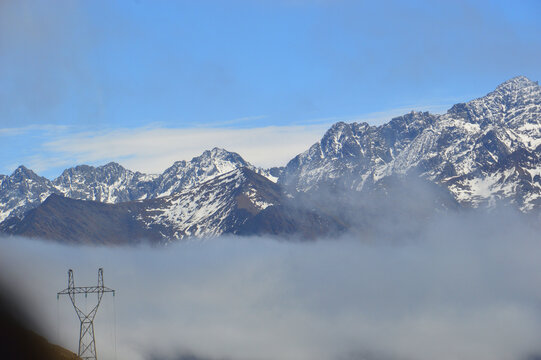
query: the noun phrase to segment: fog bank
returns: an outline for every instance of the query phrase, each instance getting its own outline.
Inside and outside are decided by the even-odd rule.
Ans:
[[[21,238],[0,238],[0,261],[1,279],[8,289],[40,324],[39,330],[51,340],[76,351],[78,335],[78,321],[68,298],[56,299],[56,292],[67,287],[67,269],[74,269],[76,286],[96,285],[98,267],[104,267],[105,285],[118,290],[115,299],[106,295],[96,318],[96,337],[99,357],[104,358],[135,359],[180,359],[190,355],[198,359],[251,359],[340,360],[367,359],[470,360],[527,359],[541,352],[541,245],[538,228],[513,213],[501,212],[443,215],[427,227],[419,237],[402,242],[381,241],[350,236],[307,243],[282,242],[263,238],[224,237],[203,241],[187,241],[164,248],[108,248],[72,247]],[[95,298],[80,298],[82,306],[90,307]],[[115,348],[115,305],[117,339]]]

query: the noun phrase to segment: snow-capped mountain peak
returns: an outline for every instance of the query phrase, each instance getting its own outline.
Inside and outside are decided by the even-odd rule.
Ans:
[[[184,161],[177,161],[161,175],[157,180],[157,187],[153,195],[155,197],[167,196],[175,193],[183,189],[189,188],[220,175],[241,167],[255,168],[244,160],[239,154],[218,148],[212,148],[214,149],[205,151],[199,156],[195,157],[188,162]]]
[[[144,209],[138,217],[139,221],[145,224],[146,228],[159,227],[161,232],[170,232],[169,236],[173,238],[182,238],[186,236],[213,236],[226,232],[230,232],[242,225],[246,220],[269,206],[279,203],[281,196],[280,189],[277,185],[246,167],[240,167],[229,172],[218,175],[204,182],[169,196],[160,197],[149,201],[144,201]]]
[[[13,172],[10,177],[11,177],[13,181],[16,181],[24,179],[40,180],[40,176],[38,175],[34,172],[23,165],[18,166]]]
[[[479,206],[501,200],[512,202],[525,211],[535,208],[541,199],[541,86],[525,77],[519,76],[504,82],[493,91],[484,96],[466,103],[454,105],[447,113],[440,115],[412,112],[380,126],[369,126],[364,123],[338,123],[332,126],[318,143],[288,163],[279,181],[302,192],[313,190],[324,184],[340,185],[351,189],[362,190],[368,184],[374,184],[386,177],[395,174],[417,173],[426,179],[447,187],[459,202],[466,206]]]
[[[538,81],[533,81],[524,76],[517,76],[504,82],[497,86],[495,91],[502,93],[510,93],[523,90],[524,89],[532,88],[538,86]]]
[[[135,172],[135,173],[114,162],[96,167],[85,165],[80,165],[66,170],[57,178],[53,182],[54,186],[65,196],[75,199],[99,201],[109,203],[115,203],[133,200],[146,197],[146,191],[149,188],[148,183],[158,176],[150,176]]]
[[[160,175],[144,174],[132,171],[115,162],[111,162],[101,166],[80,165],[64,170],[60,176],[52,181],[39,176],[29,169],[23,166],[16,169],[11,176],[0,176],[0,222],[10,216],[20,215],[32,208],[37,206],[52,193],[60,194],[73,199],[97,201],[107,203],[116,203],[153,198],[171,195],[197,185],[220,175],[239,168],[246,167],[276,183],[277,178],[269,173],[246,162],[239,154],[219,148],[215,148],[206,151],[189,161],[177,161]]]
[[[19,216],[30,209],[37,206],[53,193],[58,193],[51,181],[38,175],[31,170],[21,165],[9,176],[4,176],[0,177],[0,222],[10,216]]]
[[[538,83],[530,80],[523,76],[519,76],[505,82],[500,85],[493,91],[484,96],[466,103],[455,104],[448,112],[448,115],[455,118],[460,118],[474,124],[478,124],[483,127],[491,126],[496,124],[501,125],[504,123],[511,127],[517,127],[528,122],[532,122],[537,123],[538,119],[529,115],[535,115],[539,110],[539,106],[541,99],[541,88]]]

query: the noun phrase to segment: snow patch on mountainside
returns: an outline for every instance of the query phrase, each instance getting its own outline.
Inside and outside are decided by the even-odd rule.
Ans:
[[[265,196],[261,188],[256,187],[250,177],[251,170],[247,168],[240,168],[217,176],[197,186],[186,189],[176,194],[158,198],[144,209],[143,213],[139,215],[137,219],[144,223],[146,227],[161,226],[171,229],[171,238],[178,239],[190,236],[201,237],[216,236],[237,227],[247,219],[247,215],[243,211],[250,213],[257,212],[277,203],[278,198],[274,196]]]
[[[529,211],[537,207],[541,185],[535,169],[539,167],[541,152],[541,86],[520,75],[501,84],[491,93],[467,103],[454,105],[447,113],[440,115],[415,112],[393,119],[389,123],[379,126],[371,126],[365,123],[337,123],[330,128],[320,141],[288,163],[279,182],[298,191],[307,192],[328,184],[343,186],[361,191],[368,184],[374,184],[389,176],[416,173],[422,177],[447,187],[458,201],[465,206],[478,206],[504,200],[514,203],[523,211]]]
[[[11,216],[18,216],[37,206],[53,193],[60,194],[73,199],[98,201],[108,203],[117,203],[161,197],[173,195],[236,169],[246,167],[274,182],[278,180],[277,176],[273,175],[268,171],[254,166],[244,160],[240,155],[218,148],[214,148],[189,161],[179,161],[175,163],[161,174],[146,174],[131,171],[114,162],[98,167],[82,165],[67,169],[57,178],[52,181],[38,176],[24,167],[20,167],[10,176],[0,175],[0,222]]]

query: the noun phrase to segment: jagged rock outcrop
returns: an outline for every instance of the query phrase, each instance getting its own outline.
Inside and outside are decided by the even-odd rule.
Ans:
[[[503,83],[492,92],[485,96],[467,103],[454,105],[446,114],[436,115],[415,112],[392,119],[389,123],[379,126],[371,126],[365,123],[337,123],[330,128],[320,141],[288,163],[279,181],[283,184],[298,191],[307,192],[322,186],[331,184],[349,189],[361,190],[367,186],[372,186],[387,176],[413,173],[448,188],[459,203],[465,206],[488,206],[501,201],[513,204],[523,211],[529,211],[539,207],[541,194],[541,86],[523,76],[519,76]]]
[[[114,162],[98,167],[82,165],[67,169],[57,178],[52,181],[38,175],[23,166],[19,167],[11,176],[0,175],[0,222],[12,216],[19,216],[42,203],[51,194],[61,194],[72,199],[96,201],[113,204],[130,201],[155,198],[174,194],[197,185],[220,175],[239,168],[245,167],[276,182],[277,178],[265,170],[254,166],[247,162],[238,154],[214,147],[189,161],[178,161],[159,175],[150,175],[131,171]]]

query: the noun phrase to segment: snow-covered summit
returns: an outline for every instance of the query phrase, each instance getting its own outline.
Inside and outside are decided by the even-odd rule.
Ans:
[[[133,172],[114,162],[111,162],[102,166],[95,167],[87,165],[81,165],[64,170],[62,174],[53,181],[54,186],[65,196],[75,199],[99,201],[101,202],[112,203],[124,202],[147,197],[148,190],[152,188],[152,181],[156,179],[158,175],[147,175],[137,172]]]
[[[161,174],[145,174],[129,170],[114,161],[101,166],[80,165],[64,170],[60,176],[52,181],[39,176],[29,169],[23,166],[18,167],[11,176],[0,176],[0,222],[10,216],[20,215],[32,208],[37,206],[52,193],[60,194],[73,199],[97,201],[107,203],[118,203],[167,196],[195,186],[220,175],[239,168],[245,167],[275,182],[277,178],[265,170],[254,166],[243,159],[239,154],[219,148],[215,148],[206,151],[189,161],[177,161]]]
[[[30,209],[37,206],[49,196],[53,193],[58,193],[58,191],[48,179],[41,177],[26,167],[21,165],[9,176],[4,176],[0,177],[0,222],[10,216],[19,216]]]
[[[280,187],[247,167],[240,167],[214,177],[206,181],[185,189],[170,196],[165,196],[142,202],[143,208],[138,217],[138,221],[144,223],[147,228],[157,228],[170,239],[177,239],[189,236],[213,236],[233,231],[241,226],[247,220],[266,208],[279,203],[281,198]]]
[[[326,183],[358,190],[394,174],[418,173],[424,178],[447,187],[461,204],[468,206],[478,206],[503,201],[514,203],[523,211],[533,210],[541,204],[541,102],[541,86],[525,77],[519,76],[505,82],[487,95],[466,103],[454,105],[447,113],[439,115],[414,112],[395,118],[382,126],[370,126],[365,123],[338,123],[332,126],[318,143],[289,162],[279,181],[299,191],[310,191]]]
[[[0,231],[16,235],[45,238],[74,243],[133,244],[143,240],[159,243],[166,243],[172,240],[188,237],[204,237],[215,236],[225,233],[234,233],[242,229],[246,222],[252,219],[265,209],[279,204],[283,198],[280,186],[244,166],[215,177],[169,196],[114,204],[91,201],[82,201],[53,194],[40,205],[18,218],[10,218],[0,224]]]
[[[536,123],[538,119],[536,116],[538,114],[541,101],[541,88],[538,83],[530,80],[523,76],[519,76],[505,82],[498,86],[495,90],[484,96],[466,103],[456,104],[448,111],[447,115],[454,118],[461,118],[474,124],[478,124],[483,127],[494,125],[501,125],[505,124],[509,127],[514,128],[518,127],[526,123]]]
[[[502,93],[519,91],[537,86],[538,86],[538,81],[533,81],[528,78],[524,76],[517,76],[510,79],[497,86],[495,91]]]
[[[177,161],[170,167],[163,172],[157,180],[157,187],[152,197],[157,197],[170,195],[182,189],[188,188],[210,179],[216,176],[233,170],[242,167],[250,167],[256,169],[244,160],[241,156],[236,153],[227,151],[220,148],[214,148],[211,150],[204,151],[202,155],[195,157],[189,161]]]
[[[436,116],[426,112],[411,112],[405,115],[392,119],[389,123],[379,126],[372,126],[364,122],[347,124],[343,122],[336,123],[326,132],[320,141],[313,145],[305,152],[297,156],[288,163],[281,176],[279,182],[298,191],[306,191],[317,188],[321,185],[338,183],[351,187],[353,183],[362,184],[373,171],[389,163],[427,127],[432,125],[436,120]]]

